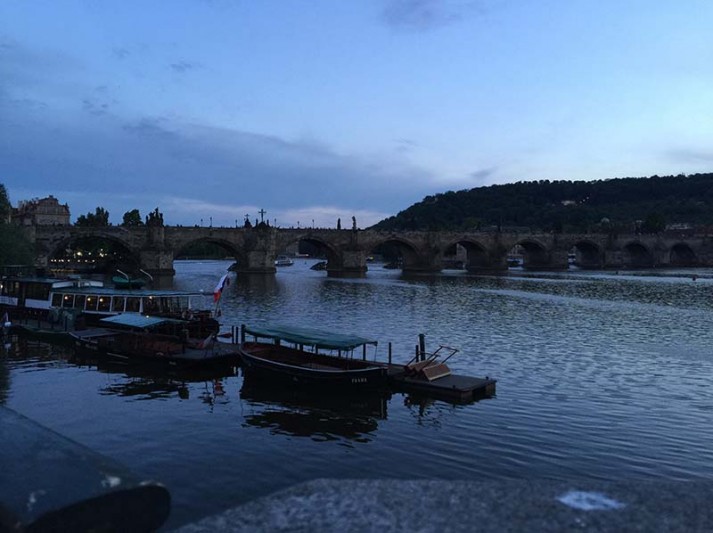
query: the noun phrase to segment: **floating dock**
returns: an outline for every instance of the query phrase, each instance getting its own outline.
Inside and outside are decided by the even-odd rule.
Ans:
[[[434,398],[461,403],[465,403],[475,400],[489,397],[494,395],[496,390],[496,380],[488,377],[482,378],[452,374],[446,375],[430,381],[420,376],[413,376],[408,374],[403,365],[389,365],[388,372],[389,383],[394,389],[405,392],[421,393]]]
[[[482,378],[458,375],[452,373],[446,362],[460,350],[442,345],[432,353],[427,353],[425,347],[425,335],[421,334],[419,338],[419,344],[416,349],[416,354],[406,365],[396,365],[391,363],[391,349],[389,345],[389,364],[387,364],[387,374],[390,385],[397,390],[408,392],[420,393],[431,397],[459,403],[464,403],[493,396],[496,389],[496,380],[488,377]]]

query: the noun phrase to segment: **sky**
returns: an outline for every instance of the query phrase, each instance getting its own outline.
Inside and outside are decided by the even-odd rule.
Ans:
[[[100,206],[108,210],[113,224],[121,223],[124,213],[137,208],[143,216],[158,206],[167,224],[241,225],[246,215],[254,221],[264,209],[267,220],[281,227],[334,227],[338,218],[349,228],[353,215],[361,228],[369,226],[435,193],[534,179],[579,180],[710,172],[713,164],[713,1],[543,0],[0,0],[0,179],[13,203],[52,195],[70,206],[73,221]]]

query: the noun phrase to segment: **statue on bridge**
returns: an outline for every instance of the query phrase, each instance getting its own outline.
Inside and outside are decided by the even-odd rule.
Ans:
[[[164,226],[163,214],[159,212],[158,206],[154,211],[149,213],[146,217],[146,226],[160,227]]]

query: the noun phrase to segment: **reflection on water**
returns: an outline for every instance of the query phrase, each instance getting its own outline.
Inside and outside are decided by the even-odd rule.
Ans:
[[[386,419],[387,400],[391,395],[382,391],[369,391],[363,394],[333,395],[326,396],[315,392],[273,387],[262,382],[252,382],[246,378],[239,396],[247,403],[244,425],[268,429],[273,433],[301,437],[308,437],[316,441],[345,439],[351,441],[366,443],[372,440],[371,435],[378,429],[378,421]]]
[[[333,279],[309,268],[311,262],[301,260],[272,277],[239,277],[223,292],[223,327],[274,322],[352,333],[380,340],[376,356],[384,361],[391,341],[395,362],[411,359],[419,333],[425,333],[428,350],[443,344],[461,349],[448,363],[456,373],[497,378],[497,398],[460,407],[414,395],[355,398],[313,396],[251,386],[238,371],[199,375],[158,374],[81,359],[63,349],[19,339],[0,360],[0,401],[45,425],[132,467],[141,475],[167,483],[175,502],[169,528],[296,483],[318,477],[369,477],[482,479],[544,478],[564,480],[640,478],[695,479],[713,477],[713,389],[709,384],[713,369],[713,270],[698,270],[695,282],[686,271],[512,273],[502,276],[476,276],[463,272],[411,277],[371,264],[366,279]],[[232,261],[177,261],[176,288],[204,291],[209,305],[213,287]]]

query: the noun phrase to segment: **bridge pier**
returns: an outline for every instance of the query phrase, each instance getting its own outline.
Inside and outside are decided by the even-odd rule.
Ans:
[[[343,277],[358,278],[366,276],[367,268],[367,262],[366,264],[367,254],[365,250],[344,250],[336,258],[328,263],[327,272],[328,277]]]
[[[264,250],[253,250],[246,253],[245,257],[247,264],[245,267],[239,263],[237,271],[238,273],[251,274],[274,274],[276,271],[274,260],[274,255]]]
[[[553,250],[550,254],[548,263],[544,265],[543,264],[541,268],[548,270],[567,270],[569,267],[569,255],[568,250]]]
[[[469,261],[466,265],[467,272],[476,274],[479,273],[493,273],[506,272],[508,269],[507,258],[507,252],[501,253],[499,255],[489,254],[485,252],[481,252],[474,257],[475,260]],[[473,254],[469,254],[468,259],[470,260]]]
[[[155,288],[166,288],[172,286],[175,273],[173,266],[173,254],[169,251],[158,249],[145,249],[140,251],[140,260],[141,268],[147,272],[153,277],[152,286]]]

